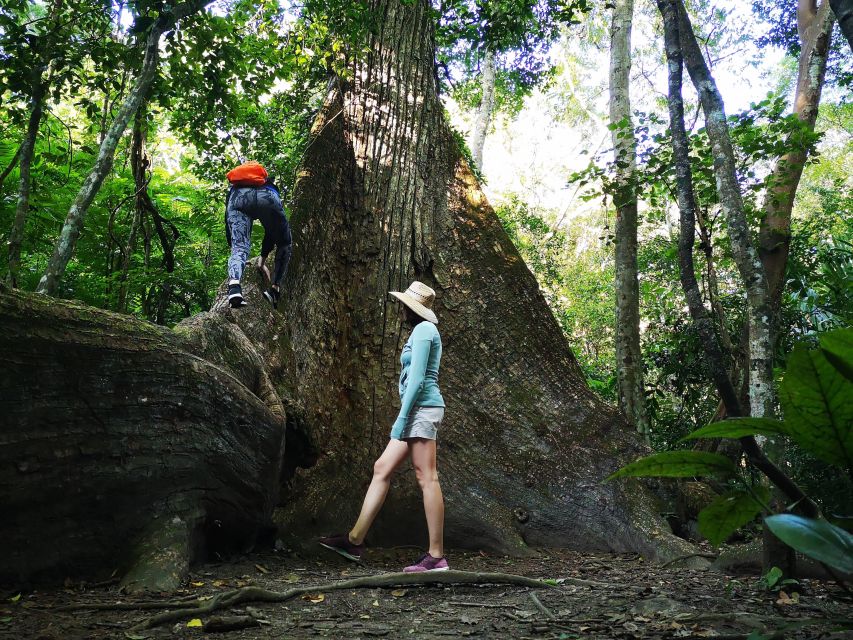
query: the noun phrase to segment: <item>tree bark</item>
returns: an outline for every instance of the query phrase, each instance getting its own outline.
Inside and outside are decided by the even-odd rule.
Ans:
[[[375,459],[384,447],[400,401],[397,395],[398,357],[406,336],[386,291],[402,289],[418,278],[438,290],[437,310],[445,346],[440,380],[448,411],[439,438],[442,486],[447,504],[446,533],[447,545],[522,553],[532,544],[589,549],[636,550],[655,558],[674,558],[687,543],[672,537],[640,483],[601,484],[602,478],[646,449],[620,416],[591,392],[534,279],[505,233],[454,142],[436,94],[432,25],[427,1],[407,5],[391,0],[378,0],[372,4],[379,21],[365,60],[351,64],[352,80],[334,79],[315,125],[293,196],[294,257],[284,286],[287,342],[294,348],[291,369],[299,374],[283,393],[295,421],[319,454],[315,465],[297,471],[285,491],[286,504],[276,517],[283,529],[300,538],[346,528],[356,516]],[[425,542],[420,493],[410,473],[400,474],[370,536],[371,543]]]
[[[633,0],[615,0],[611,25],[610,92],[610,117],[616,169],[616,190],[613,197],[616,210],[615,245],[616,337],[615,341],[619,404],[628,419],[647,442],[649,437],[649,425],[645,407],[642,358],[640,345],[638,269],[637,264],[637,238],[638,216],[635,182],[636,160],[636,144],[633,132],[630,101],[631,33],[633,14]]]
[[[835,16],[838,21],[841,30],[853,52],[853,0],[829,0],[829,3]]]
[[[483,59],[483,66],[481,74],[481,102],[477,112],[473,128],[471,146],[472,158],[477,169],[482,171],[483,149],[494,110],[496,73],[495,54],[491,49],[485,49]]]
[[[69,577],[102,578],[121,568],[127,589],[173,590],[179,586],[190,562],[210,550],[232,550],[248,547],[264,527],[268,527],[277,498],[285,429],[284,410],[254,346],[224,313],[203,313],[170,331],[129,317],[37,295],[0,290],[4,312],[0,318],[0,349],[4,355],[0,373],[0,500],[13,521],[0,529],[0,543],[6,551],[0,566],[0,582],[21,584]],[[257,305],[258,322],[269,322],[271,311]]]
[[[700,100],[705,117],[706,129],[711,142],[717,191],[722,211],[727,222],[732,254],[745,287],[747,296],[749,328],[749,381],[750,415],[758,417],[771,413],[773,400],[771,322],[767,280],[758,252],[752,242],[744,211],[726,119],[723,101],[698,45],[688,16],[681,0],[674,1],[679,24],[678,30],[683,58]]]
[[[768,188],[759,235],[759,252],[767,275],[770,306],[774,314],[778,313],[785,282],[785,273],[789,252],[791,215],[797,189],[807,158],[806,151],[799,149],[795,133],[789,143],[797,150],[787,153],[778,159],[767,182]],[[797,85],[793,111],[810,132],[814,130],[824,81],[833,23],[833,15],[826,0],[818,7],[815,0],[800,0],[798,4],[798,28],[801,45]]]
[[[36,140],[44,108],[44,101],[47,87],[41,76],[43,72],[37,71],[38,77],[31,99],[30,115],[25,136],[20,148],[20,174],[18,196],[14,221],[9,235],[8,248],[9,284],[13,287],[17,287],[20,264],[21,249],[29,208],[31,181],[30,171],[35,149]]]
[[[55,296],[66,267],[72,256],[88,210],[112,166],[115,151],[129,121],[147,94],[156,74],[159,57],[159,41],[162,34],[173,26],[175,22],[201,10],[210,0],[190,0],[176,6],[172,12],[164,14],[153,24],[146,41],[144,59],[140,74],[118,112],[101,144],[96,161],[70,208],[46,269],[36,290],[40,293]]]

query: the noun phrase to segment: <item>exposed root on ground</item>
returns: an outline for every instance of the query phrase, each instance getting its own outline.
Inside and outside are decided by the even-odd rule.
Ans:
[[[513,574],[458,571],[410,573],[389,573],[327,583],[296,587],[280,592],[252,586],[221,593],[209,600],[189,602],[180,600],[161,603],[161,608],[179,608],[150,617],[133,626],[126,634],[130,637],[136,632],[189,618],[195,618],[241,604],[252,602],[283,602],[307,593],[360,588],[389,588],[403,586],[438,584],[506,584],[538,588],[553,588],[552,584],[540,580]],[[127,609],[129,602],[112,605],[79,605],[78,609]]]

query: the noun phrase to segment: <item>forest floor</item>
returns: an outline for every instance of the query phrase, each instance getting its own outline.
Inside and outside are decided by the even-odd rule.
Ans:
[[[713,572],[650,565],[635,555],[583,554],[551,549],[537,551],[532,557],[521,559],[458,551],[447,554],[453,569],[511,573],[557,581],[557,587],[538,589],[503,585],[421,586],[394,589],[368,588],[325,592],[322,585],[351,578],[394,571],[416,559],[416,549],[371,550],[364,564],[352,564],[328,551],[311,557],[269,551],[196,568],[184,590],[160,598],[123,595],[115,584],[98,586],[66,584],[66,588],[17,593],[7,591],[0,608],[0,639],[49,640],[125,638],[124,632],[158,610],[69,610],[68,605],[156,602],[189,597],[211,597],[225,590],[254,585],[281,592],[295,586],[317,585],[310,593],[283,603],[247,603],[213,615],[239,616],[260,621],[259,627],[209,634],[186,619],[134,634],[141,638],[217,638],[243,640],[317,638],[442,638],[453,637],[554,639],[623,638],[827,639],[853,638],[853,631],[841,631],[830,621],[850,616],[851,602],[834,583],[807,580],[772,593],[762,586],[759,576],[733,577]],[[571,579],[598,583],[594,587]]]

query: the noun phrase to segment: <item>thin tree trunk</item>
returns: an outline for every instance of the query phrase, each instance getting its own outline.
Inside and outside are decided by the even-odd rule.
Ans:
[[[700,245],[703,249],[705,255],[708,286],[708,297],[711,310],[716,314],[717,327],[726,358],[729,362],[733,361],[732,355],[734,348],[728,328],[725,310],[719,298],[719,283],[714,258],[711,231],[708,225],[707,212],[703,212],[701,208],[696,208],[696,221],[698,225],[700,237]],[[739,376],[733,373],[731,377],[735,385]]]
[[[773,410],[771,319],[766,275],[757,250],[751,241],[750,231],[744,212],[742,197],[736,175],[734,156],[728,130],[723,102],[694,35],[690,21],[681,0],[674,0],[679,24],[678,30],[683,58],[698,95],[705,115],[706,129],[711,142],[717,191],[722,211],[727,222],[732,254],[745,287],[747,296],[749,331],[749,384],[750,414],[756,417],[767,415]]]
[[[162,217],[148,190],[150,179],[149,171],[150,161],[145,150],[145,140],[147,136],[147,111],[144,102],[137,111],[134,123],[133,140],[131,155],[132,172],[134,176],[136,201],[135,205],[136,213],[134,221],[147,213],[152,221],[163,250],[163,265],[167,274],[173,274],[175,265],[174,248],[180,235],[174,224]],[[157,303],[155,320],[157,324],[165,324],[167,307],[171,297],[172,287],[171,283],[166,282],[161,285]]]
[[[767,182],[768,188],[759,235],[759,250],[767,276],[771,308],[777,315],[785,282],[784,276],[789,255],[791,214],[798,186],[807,158],[805,151],[797,150],[786,154],[777,160],[772,173]],[[826,0],[818,8],[815,0],[800,0],[798,6],[798,29],[801,47],[797,85],[793,111],[810,131],[814,130],[824,81],[833,23],[833,15]],[[792,139],[791,144],[796,147],[796,141]]]
[[[494,110],[496,73],[495,54],[491,49],[485,49],[481,77],[481,102],[474,123],[472,135],[471,150],[474,163],[478,170],[482,170],[482,162],[484,145]]]
[[[851,48],[853,52],[853,0],[829,0],[830,5],[834,14],[837,19],[842,32]]]
[[[137,167],[141,167],[144,154],[144,134],[140,115],[142,111],[140,108],[135,116],[131,152],[131,164],[134,174],[135,194],[134,211],[120,269],[117,305],[118,311],[127,312],[128,276],[133,254],[136,246],[136,239],[142,222],[144,207],[139,200],[140,183],[137,174]]]
[[[193,0],[176,6],[172,13],[162,15],[152,26],[146,42],[144,60],[140,74],[112,123],[100,147],[96,163],[82,186],[69,211],[44,274],[39,283],[37,292],[49,295],[55,295],[66,267],[73,254],[88,209],[98,192],[112,165],[116,148],[130,120],[143,100],[155,77],[158,65],[160,36],[178,20],[202,9],[210,0]]]
[[[638,215],[635,182],[636,160],[636,144],[632,128],[630,99],[631,35],[634,5],[633,0],[615,0],[611,28],[610,90],[610,116],[616,168],[616,191],[613,196],[616,209],[615,250],[616,336],[615,343],[619,401],[621,409],[645,440],[649,440],[649,426],[645,406],[642,358],[640,345],[638,268],[637,263],[637,243]]]
[[[12,287],[17,287],[20,264],[21,249],[28,215],[31,183],[31,166],[35,151],[36,140],[44,106],[44,100],[46,92],[46,84],[40,76],[31,98],[31,109],[26,134],[19,150],[20,154],[20,174],[18,196],[14,221],[9,235],[8,248],[8,281]]]
[[[679,18],[680,0],[658,0],[657,4],[663,17],[666,55],[668,62],[670,129],[672,135],[678,207],[680,212],[679,269],[682,286],[691,316],[701,340],[710,368],[712,378],[730,418],[744,415],[737,391],[728,374],[722,350],[709,312],[703,304],[696,279],[693,252],[695,237],[695,215],[696,209],[689,153],[689,145],[685,128],[682,89],[683,52],[684,38],[680,32],[687,26]],[[767,459],[753,437],[744,437],[739,440],[750,462],[767,476],[797,507],[800,512],[811,517],[817,517],[820,513],[818,508],[786,474]]]

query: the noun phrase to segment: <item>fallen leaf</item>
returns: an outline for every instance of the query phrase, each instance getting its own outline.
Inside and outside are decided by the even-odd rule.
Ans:
[[[779,591],[779,597],[776,602],[777,605],[795,605],[799,603],[799,593],[793,592],[790,597],[785,591]]]
[[[391,591],[391,595],[395,597],[402,597],[406,595],[407,591],[406,589],[396,589]]]
[[[224,587],[228,585],[227,581],[221,580],[214,580],[213,582],[213,586],[216,587]]]
[[[359,615],[360,619],[369,620],[370,618],[370,616],[366,614]]]
[[[316,594],[306,594],[302,596],[302,599],[314,603],[319,603],[325,601],[325,596],[321,592]]]
[[[21,598],[21,593],[18,594],[14,596],[9,599],[12,602],[18,602]]]
[[[203,625],[201,619],[195,618],[187,622],[186,625],[188,627],[202,627]]]
[[[205,583],[202,581],[198,581],[200,582],[191,582],[191,585],[194,587],[200,587],[204,586]]]
[[[295,583],[300,581],[300,576],[296,575],[298,574],[291,573],[286,576],[285,581],[287,583]]]
[[[270,573],[270,570],[264,566],[260,564],[256,564],[254,565],[257,570],[263,574],[267,574]]]
[[[374,600],[372,604],[372,606],[376,607],[380,607],[379,602],[378,600]]]

